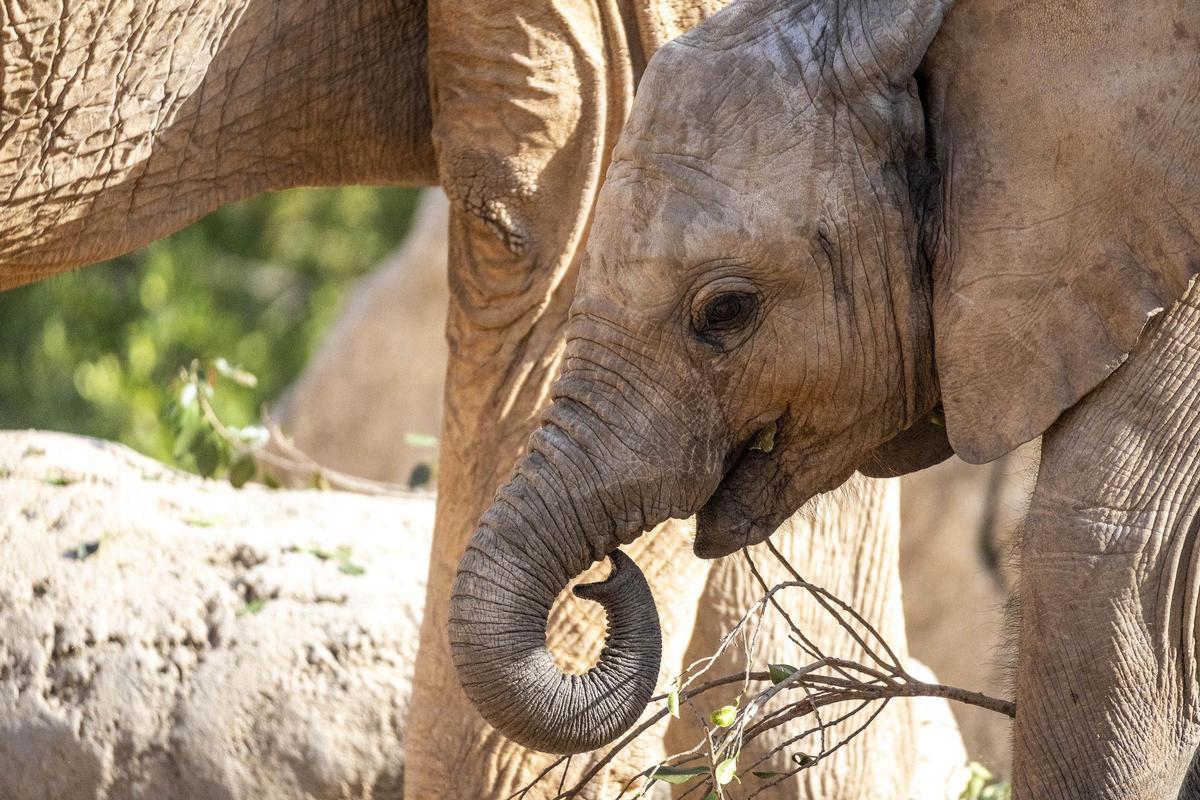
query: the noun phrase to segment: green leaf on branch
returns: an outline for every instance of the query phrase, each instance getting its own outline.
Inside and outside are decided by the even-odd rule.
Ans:
[[[403,437],[404,443],[411,447],[430,449],[437,449],[439,445],[439,439],[435,436],[414,432],[406,432]]]
[[[172,407],[169,413],[174,426],[174,444],[172,450],[173,457],[178,461],[191,451],[197,440],[205,434],[209,429],[199,409],[194,403],[190,406],[185,406],[181,403]]]
[[[221,443],[213,435],[206,435],[194,444],[191,451],[199,474],[205,478],[212,478],[221,465],[222,457]]]
[[[269,432],[263,425],[249,425],[236,430],[238,438],[247,445],[254,448],[265,446],[268,442],[270,438]]]
[[[771,771],[753,771],[752,774],[756,777],[762,779],[771,779],[786,776],[786,773]]]
[[[709,716],[709,722],[717,727],[724,728],[728,727],[734,723],[737,715],[737,709],[736,705],[726,705],[711,712]]]
[[[185,372],[182,378],[184,382],[179,392],[177,403],[178,410],[182,412],[197,408],[197,387],[195,382]]]
[[[212,361],[212,366],[218,374],[225,378],[230,380],[239,385],[248,388],[255,388],[258,384],[258,379],[253,373],[232,365],[224,358],[218,358]]]
[[[1011,786],[1008,782],[997,781],[991,771],[977,762],[971,762],[968,766],[969,775],[967,783],[960,795],[960,800],[1011,800]]]
[[[683,767],[659,766],[648,770],[644,774],[651,776],[653,780],[660,780],[675,785],[682,785],[701,775],[707,775],[711,772],[707,766],[695,767]]]
[[[728,784],[737,777],[736,772],[736,760],[737,756],[736,754],[719,763],[714,772],[714,777],[718,784],[723,786]]]
[[[229,480],[232,486],[240,489],[256,476],[258,469],[257,463],[253,454],[247,451],[242,451],[235,456],[229,467]]]
[[[790,676],[797,671],[796,667],[786,664],[781,663],[779,664],[769,664],[769,675],[770,679],[774,685],[780,684]]]
[[[677,685],[667,694],[666,703],[668,711],[672,717],[679,718],[679,690]]]

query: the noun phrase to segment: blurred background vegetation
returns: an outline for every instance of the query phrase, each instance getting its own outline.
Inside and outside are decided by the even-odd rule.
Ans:
[[[262,404],[276,397],[296,377],[334,319],[347,289],[402,241],[408,229],[418,191],[412,189],[355,187],[335,189],[300,189],[260,197],[218,211],[170,237],[133,254],[0,295],[0,428],[37,428],[72,432],[119,441],[155,458],[171,462],[175,432],[168,414],[174,379],[193,359],[224,358],[258,376],[257,387],[218,392],[215,403],[221,419],[238,426],[257,421]]]

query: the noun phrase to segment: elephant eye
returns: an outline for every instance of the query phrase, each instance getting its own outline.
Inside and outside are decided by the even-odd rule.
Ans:
[[[727,292],[714,297],[704,305],[701,317],[700,334],[718,334],[732,331],[745,325],[753,318],[758,302],[755,295],[743,292]]]

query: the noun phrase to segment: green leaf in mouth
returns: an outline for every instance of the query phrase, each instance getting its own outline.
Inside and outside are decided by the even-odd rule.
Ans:
[[[775,438],[778,428],[778,421],[774,421],[759,431],[751,442],[748,449],[752,451],[759,451],[765,453],[770,453],[773,449],[775,445]]]

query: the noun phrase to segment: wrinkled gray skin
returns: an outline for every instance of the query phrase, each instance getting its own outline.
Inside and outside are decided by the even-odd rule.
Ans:
[[[619,563],[621,583],[593,593],[611,610],[609,647],[593,673],[561,676],[543,656],[546,608],[572,576],[665,518],[698,514],[697,555],[717,558],[764,539],[804,501],[843,482],[855,470],[891,475],[932,463],[951,451],[980,464],[1044,432],[1044,458],[1024,540],[1014,765],[1017,798],[1168,798],[1199,795],[1181,788],[1200,737],[1196,649],[1200,439],[1195,432],[1199,337],[1189,283],[1200,268],[1200,3],[1113,3],[1100,10],[1060,1],[997,8],[980,0],[899,2],[742,0],[658,52],[649,64],[598,203],[569,327],[566,357],[551,405],[511,481],[484,515],[463,559],[452,600],[451,641],[462,684],[483,715],[510,737],[538,748],[568,753],[593,748],[638,718],[651,689],[657,654],[623,627],[653,623],[653,608],[633,564]],[[592,731],[563,723],[598,711],[605,726]],[[765,427],[775,429],[773,447],[752,447]]]

